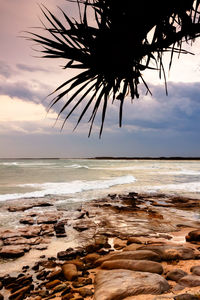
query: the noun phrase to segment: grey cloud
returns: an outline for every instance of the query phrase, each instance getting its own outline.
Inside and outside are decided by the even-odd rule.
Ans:
[[[31,101],[35,103],[40,103],[45,106],[47,107],[50,101],[46,100],[45,100],[47,95],[47,91],[51,89],[45,85],[36,82],[32,83],[24,81],[20,81],[12,82],[7,81],[5,82],[0,82],[0,95],[7,95],[12,98],[16,97],[22,99],[22,100]]]
[[[11,76],[13,72],[12,68],[6,63],[4,61],[0,61],[0,75],[1,75],[6,78],[12,77]]]
[[[48,70],[40,67],[30,65],[24,64],[16,64],[16,67],[20,70],[30,72],[48,72]]]

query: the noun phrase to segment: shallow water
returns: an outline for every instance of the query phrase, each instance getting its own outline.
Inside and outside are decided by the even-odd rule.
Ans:
[[[90,199],[99,197],[113,191],[128,191],[151,192],[162,192],[183,194],[198,197],[200,196],[200,161],[179,160],[175,161],[166,160],[162,161],[156,160],[106,160],[70,159],[33,159],[29,160],[0,160],[0,201],[15,199],[35,197],[43,197],[51,195],[57,198],[62,195],[61,200],[71,203],[78,201],[84,201]]]

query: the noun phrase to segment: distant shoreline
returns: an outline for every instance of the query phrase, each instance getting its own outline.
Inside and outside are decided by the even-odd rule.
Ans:
[[[200,160],[200,157],[178,157],[180,156],[174,157],[120,157],[101,156],[97,157],[87,157],[73,158],[68,157],[64,158],[56,157],[50,157],[46,158],[42,157],[30,158],[32,157],[18,158],[0,158],[0,160],[41,160],[55,160],[70,159],[79,160],[83,159],[94,160]]]

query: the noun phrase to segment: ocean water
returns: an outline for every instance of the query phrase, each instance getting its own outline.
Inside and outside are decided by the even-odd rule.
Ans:
[[[0,200],[1,204],[9,200],[27,198],[25,199],[43,197],[49,196],[63,203],[72,204],[76,202],[81,202],[106,196],[109,193],[123,193],[132,191],[141,192],[158,193],[162,192],[170,194],[186,195],[191,197],[200,198],[200,161],[196,160],[117,160],[61,159],[31,159],[19,160],[0,160]]]

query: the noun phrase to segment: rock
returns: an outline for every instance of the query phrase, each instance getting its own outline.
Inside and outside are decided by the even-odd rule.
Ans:
[[[83,286],[88,285],[92,284],[92,279],[90,278],[80,278],[79,276],[78,281],[74,281],[72,284],[73,287],[76,288],[85,287]]]
[[[71,292],[72,290],[71,286],[67,283],[65,283],[66,285],[65,289],[62,291],[61,296],[63,296]]]
[[[111,194],[108,194],[108,197],[112,198],[110,199],[115,199],[117,195],[118,194],[113,194],[115,193]]]
[[[57,265],[58,264],[54,261],[44,260],[45,261],[40,261],[39,264],[43,267],[47,269],[51,269],[56,267]]]
[[[14,238],[9,238],[4,240],[4,245],[21,245],[25,244],[32,245],[36,245],[40,244],[41,240],[41,238],[39,237],[35,237],[27,239],[28,238],[18,237],[12,237]]]
[[[2,277],[1,280],[3,284],[5,287],[12,283],[16,281],[17,277],[13,276],[11,277],[10,275],[6,275]]]
[[[69,300],[73,298],[74,299],[75,299],[73,294],[71,293],[69,293],[67,294],[63,296],[62,295],[62,300]]]
[[[28,226],[21,228],[20,227],[20,232],[21,236],[30,239],[28,238],[37,237],[40,235],[41,231],[41,227],[37,225],[32,225],[34,226]]]
[[[199,297],[195,296],[191,294],[180,294],[182,295],[178,295],[174,297],[174,300],[199,300]]]
[[[96,224],[90,220],[85,219],[81,220],[80,219],[75,222],[77,223],[74,223],[73,228],[79,232],[81,232],[89,229],[97,227],[96,226]]]
[[[51,289],[60,284],[61,284],[61,281],[56,279],[56,280],[51,281],[47,283],[45,284],[47,285],[45,285],[47,289]]]
[[[66,280],[72,281],[76,279],[78,276],[77,268],[76,265],[72,264],[64,264],[62,267],[62,271],[64,276]]]
[[[178,284],[182,285],[180,286],[189,287],[193,287],[200,286],[200,276],[192,275],[188,275],[183,277],[178,281]]]
[[[166,279],[169,280],[175,281],[177,282],[183,277],[189,274],[186,273],[186,272],[180,269],[176,269],[169,271],[166,275]]]
[[[127,241],[127,245],[134,244],[132,243],[138,244],[142,244],[142,243],[138,238],[134,237],[129,237]]]
[[[40,280],[45,280],[47,276],[50,272],[50,271],[43,270],[37,274],[36,278]]]
[[[25,204],[15,206],[15,205],[7,207],[9,208],[7,209],[11,212],[24,211],[28,209],[30,209],[34,207],[44,207],[53,206],[53,204],[48,202],[37,202],[33,203]]]
[[[0,251],[0,257],[3,258],[17,258],[23,256],[25,254],[23,248],[18,248],[15,246],[3,246]]]
[[[85,250],[84,249],[79,247],[80,248],[74,248],[76,249],[70,248],[66,249],[66,251],[61,251],[57,253],[57,255],[58,259],[63,260],[68,260],[76,258],[77,256],[81,256],[84,255]]]
[[[72,260],[67,261],[68,264],[72,264],[76,265],[77,269],[80,270],[84,270],[84,265],[83,261],[77,258]]]
[[[194,230],[190,232],[189,232],[187,236],[186,237],[186,241],[193,242],[199,242],[200,240],[200,230]]]
[[[138,245],[140,244],[131,243],[133,244],[129,244],[128,246],[124,247],[123,251],[134,251],[138,249],[140,247],[142,247]]]
[[[60,222],[54,225],[54,229],[56,233],[56,237],[66,237],[65,225],[62,223]]]
[[[4,240],[8,238],[17,237],[21,237],[21,232],[16,230],[5,230],[1,232],[1,239]]]
[[[161,259],[167,261],[179,259],[186,260],[190,259],[194,259],[196,256],[194,249],[187,247],[182,246],[184,245],[153,245],[149,244],[151,245],[146,245],[138,248],[138,250],[149,250],[153,251],[159,255],[160,255]]]
[[[86,255],[83,260],[85,263],[93,263],[102,256],[98,255],[100,254],[94,253],[89,253],[91,254]]]
[[[78,290],[78,293],[84,298],[85,297],[92,296],[94,294],[93,291],[87,288],[82,288]]]
[[[190,273],[191,271],[193,275],[195,275],[200,276],[200,266],[193,266],[192,268],[191,266]]]
[[[95,289],[94,300],[105,300],[124,299],[131,296],[142,294],[161,294],[167,291],[171,288],[170,287],[167,281],[163,277],[159,275],[146,272],[135,272],[128,270],[114,270],[108,271],[102,270],[97,273],[95,280]]]
[[[54,228],[52,224],[42,224],[41,227],[41,235],[54,236]]]
[[[117,260],[105,261],[101,266],[102,269],[112,270],[113,269],[125,269],[134,271],[147,272],[161,274],[163,273],[163,268],[161,264],[156,262],[145,260],[137,260],[119,259],[121,260]]]
[[[45,250],[49,247],[45,244],[38,244],[40,245],[36,245],[34,248],[34,249],[42,251],[43,250]]]
[[[57,215],[51,214],[46,214],[42,215],[37,218],[37,224],[52,224],[57,223],[57,221],[59,217]]]
[[[35,221],[31,216],[27,216],[22,218],[21,218],[19,222],[23,224],[27,224],[32,225],[36,222]]]
[[[30,292],[31,286],[29,285],[27,286],[26,286],[22,288],[21,288],[15,292],[13,293],[9,296],[9,300],[18,299],[23,299],[24,294],[28,292],[29,290]],[[21,296],[18,298],[16,297]]]
[[[97,245],[101,247],[103,247],[107,246],[108,242],[108,237],[104,235],[96,235],[95,238],[95,245]]]
[[[48,280],[51,280],[56,279],[60,277],[62,273],[62,269],[60,267],[59,269],[52,271],[47,277]]]
[[[62,284],[56,285],[53,289],[53,293],[57,293],[63,291],[65,288],[66,290],[67,285],[63,283]]]
[[[99,259],[95,262],[96,267],[97,266],[101,265],[104,261],[113,260],[127,259],[130,260],[145,260],[160,261],[160,256],[156,253],[152,251],[148,250],[141,250],[137,251],[126,251],[114,253],[110,253],[107,255]]]

